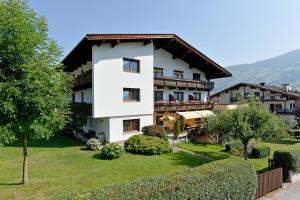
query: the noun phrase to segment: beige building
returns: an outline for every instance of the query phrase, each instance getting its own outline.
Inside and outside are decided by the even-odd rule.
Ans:
[[[295,105],[299,103],[300,105],[300,92],[295,90],[291,89],[288,84],[284,84],[280,87],[267,85],[264,83],[257,84],[247,83],[239,83],[221,91],[211,95],[211,100],[217,105],[233,105],[237,103],[239,97],[247,97],[254,96],[258,97],[263,104],[271,111],[283,117],[287,121],[293,121],[295,116]]]

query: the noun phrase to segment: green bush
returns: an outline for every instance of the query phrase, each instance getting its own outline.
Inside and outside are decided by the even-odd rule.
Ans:
[[[282,150],[278,150],[274,152],[273,158],[275,162],[278,161],[287,163],[289,170],[291,170],[295,172],[300,172],[300,143],[297,144],[293,145],[292,144],[289,148]]]
[[[270,156],[271,152],[271,148],[267,146],[263,145],[258,145],[260,146],[254,147],[252,148],[251,153],[251,157],[256,158],[264,158]]]
[[[85,195],[89,197],[89,200],[103,199],[110,200],[117,200],[121,199],[130,200],[135,200],[139,199],[148,200],[152,199],[161,200],[193,199],[214,200],[222,200],[226,199],[235,200],[254,200],[256,189],[256,172],[253,166],[248,162],[238,159],[225,159],[227,160],[217,161],[197,167],[175,173],[168,175],[142,179],[137,181],[124,183],[118,185],[108,186],[98,189],[85,192]],[[66,199],[71,200],[75,195],[68,195]]]
[[[244,147],[243,146],[243,145],[241,141],[239,140],[232,140],[230,141],[225,143],[225,152],[229,152],[233,150],[238,150]]]
[[[142,131],[144,135],[157,137],[165,139],[167,139],[167,135],[166,132],[167,127],[156,125],[148,125],[150,126],[146,126],[142,128]]]
[[[86,143],[87,148],[89,148],[91,150],[95,151],[100,149],[101,144],[99,140],[95,138],[93,138],[89,139]]]
[[[158,155],[162,154],[171,153],[172,152],[172,148],[170,144],[166,140],[155,137],[143,135],[136,135],[131,137],[125,142],[124,146],[126,151],[139,154],[148,155]]]
[[[102,159],[106,159],[110,160],[118,158],[120,158],[120,157],[124,151],[124,149],[121,145],[117,144],[109,143],[111,144],[107,144],[101,149],[100,154],[100,158]]]

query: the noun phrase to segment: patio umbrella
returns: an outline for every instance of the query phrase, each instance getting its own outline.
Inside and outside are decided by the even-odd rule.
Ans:
[[[161,121],[175,121],[176,119],[177,118],[167,115],[164,116],[158,119]]]

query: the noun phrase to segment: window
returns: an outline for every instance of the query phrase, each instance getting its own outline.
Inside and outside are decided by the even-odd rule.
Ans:
[[[75,103],[75,93],[73,93],[72,96],[72,102]]]
[[[173,77],[179,79],[183,79],[183,71],[174,70],[173,75]]]
[[[174,92],[174,96],[176,100],[181,101],[185,100],[183,98],[184,93],[182,92]]]
[[[140,91],[139,89],[129,88],[123,88],[123,101],[140,101]]]
[[[163,77],[163,69],[161,68],[154,67],[154,77]]]
[[[260,92],[256,92],[253,94],[257,97],[260,97]]]
[[[193,80],[197,80],[200,81],[201,79],[201,74],[197,73],[193,73]]]
[[[294,103],[290,103],[290,110],[294,110],[295,108],[295,104]]]
[[[84,92],[81,92],[81,102],[84,102]]]
[[[130,72],[139,73],[140,71],[139,60],[136,60],[127,58],[123,58],[123,71],[126,72]]]
[[[161,101],[163,100],[163,91],[154,91],[154,102]]]
[[[136,131],[136,132],[140,131],[140,119],[134,119],[130,120],[123,120],[123,132],[125,132]]]
[[[194,99],[197,101],[201,101],[201,93],[199,92],[195,92],[193,93],[194,95]]]

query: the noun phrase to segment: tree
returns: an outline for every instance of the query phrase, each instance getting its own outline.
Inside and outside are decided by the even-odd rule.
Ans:
[[[70,89],[72,81],[70,76],[64,73],[61,65],[58,65],[61,57],[61,51],[56,42],[48,37],[48,31],[46,21],[44,17],[40,17],[22,0],[1,0],[0,3],[0,102],[0,144],[3,145],[18,140],[22,140],[23,146],[23,169],[22,184],[28,183],[28,152],[27,148],[29,140],[43,139],[47,139],[63,127],[68,119],[69,107],[66,101],[66,95],[70,93]]]
[[[286,130],[287,128],[283,120],[278,116],[274,114],[269,112],[263,105],[254,98],[250,98],[250,99],[240,102],[237,108],[233,110],[227,111],[220,113],[215,116],[208,117],[206,120],[205,126],[209,133],[216,133],[221,136],[223,140],[238,139],[242,141],[244,148],[244,157],[247,161],[247,150],[250,139],[254,138],[258,138],[272,140],[276,140],[287,136]]]

